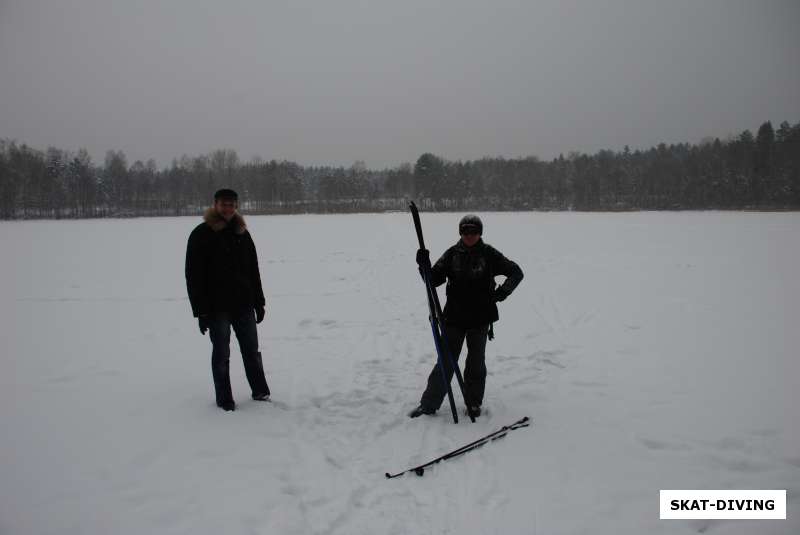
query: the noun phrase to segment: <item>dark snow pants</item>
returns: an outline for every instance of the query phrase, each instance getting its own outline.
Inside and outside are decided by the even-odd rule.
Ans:
[[[467,344],[467,354],[463,376],[464,380],[467,406],[480,407],[483,401],[487,371],[485,364],[485,350],[489,326],[485,325],[468,329],[452,325],[445,325],[444,332],[449,349],[457,364],[465,339]],[[446,395],[447,391],[437,362],[428,378],[427,387],[422,396],[420,404],[427,409],[438,410]],[[454,372],[445,360],[446,380],[450,382]],[[454,394],[458,391],[458,384],[453,386]],[[441,356],[446,359],[445,355]]]
[[[212,344],[212,351],[211,364],[217,404],[221,405],[228,402],[233,401],[229,370],[230,348],[230,334],[232,326],[238,340],[243,360],[245,371],[253,396],[270,393],[265,376],[261,354],[258,349],[258,338],[254,310],[250,309],[236,314],[219,313],[212,317],[209,326],[209,334]]]

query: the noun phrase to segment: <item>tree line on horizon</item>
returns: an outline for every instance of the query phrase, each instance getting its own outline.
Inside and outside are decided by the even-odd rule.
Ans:
[[[646,150],[601,150],[593,155],[573,153],[545,162],[534,156],[512,159],[499,157],[465,161],[450,161],[430,153],[422,154],[414,164],[406,163],[390,169],[370,170],[360,161],[349,167],[305,167],[290,161],[267,161],[257,158],[243,163],[233,149],[220,149],[204,155],[174,159],[169,167],[158,169],[153,159],[129,164],[123,151],[107,151],[103,165],[94,163],[85,148],[74,153],[49,146],[44,152],[14,141],[0,140],[0,219],[174,216],[198,214],[210,204],[214,191],[225,186],[239,191],[241,211],[253,214],[368,212],[406,209],[411,198],[425,210],[451,211],[530,210],[567,210],[600,211],[716,209],[800,209],[800,124],[782,123],[776,131],[769,121],[762,124],[754,136],[749,130],[723,140],[709,138],[697,144],[661,144]]]

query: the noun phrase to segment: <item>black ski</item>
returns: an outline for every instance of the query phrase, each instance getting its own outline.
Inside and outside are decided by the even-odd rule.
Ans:
[[[530,426],[530,418],[526,416],[515,422],[483,437],[423,464],[403,471],[395,474],[385,473],[386,478],[395,478],[409,472],[413,472],[419,476],[423,476],[425,468],[442,461],[456,457],[482,446],[489,442],[505,437],[509,431]]]
[[[449,348],[446,338],[443,334],[442,328],[444,324],[443,314],[436,290],[431,281],[431,266],[428,258],[421,268],[422,274],[426,288],[429,308],[429,315],[439,367],[442,374],[442,380],[445,385],[454,422],[458,424],[458,417],[451,385],[447,378],[447,370],[452,369],[456,378],[467,408],[467,413],[473,423],[475,420],[475,416],[470,409],[466,398],[463,377],[459,368]],[[420,249],[425,249],[420,217],[418,209],[413,201],[409,205],[417,235]]]

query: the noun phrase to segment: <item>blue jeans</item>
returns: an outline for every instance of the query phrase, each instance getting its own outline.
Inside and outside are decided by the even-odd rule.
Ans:
[[[233,401],[229,370],[230,348],[230,334],[232,326],[238,340],[243,360],[245,372],[253,397],[270,393],[264,372],[261,354],[258,349],[258,338],[254,310],[248,309],[235,314],[227,313],[218,313],[211,317],[209,324],[209,334],[212,344],[212,351],[211,364],[217,404],[220,405]]]

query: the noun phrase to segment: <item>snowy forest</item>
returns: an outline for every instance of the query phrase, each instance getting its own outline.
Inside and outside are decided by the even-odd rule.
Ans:
[[[84,148],[75,153],[51,147],[43,151],[12,140],[0,140],[0,219],[171,216],[197,214],[208,205],[214,191],[223,186],[239,190],[242,212],[258,214],[293,213],[372,212],[405,209],[409,198],[415,198],[424,210],[574,210],[597,211],[715,209],[800,209],[800,123],[782,122],[776,131],[770,121],[762,124],[754,136],[750,129],[724,139],[706,139],[697,144],[661,144],[646,150],[602,150],[592,155],[573,153],[546,162],[534,156],[514,159],[487,157],[470,161],[451,161],[430,153],[422,154],[414,164],[406,163],[390,169],[370,170],[360,160],[349,167],[305,167],[291,161],[241,160],[234,149],[222,149],[200,156],[183,156],[159,170],[154,160],[129,162],[123,151],[107,151],[103,164],[95,163]]]

